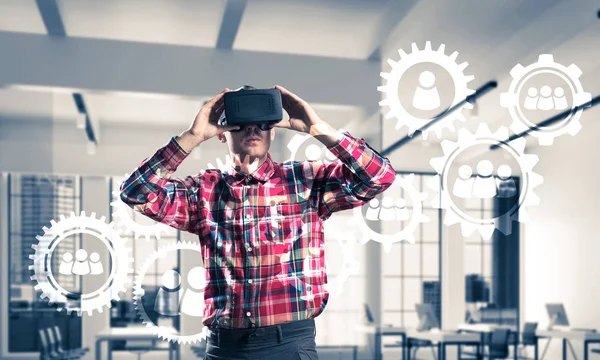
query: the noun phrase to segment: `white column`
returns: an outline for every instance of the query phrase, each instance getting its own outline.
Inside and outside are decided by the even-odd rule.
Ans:
[[[109,178],[105,177],[83,177],[81,190],[82,198],[82,208],[88,217],[92,212],[96,212],[96,219],[105,216],[108,223],[109,215]],[[110,327],[110,309],[104,308],[102,313],[95,312],[90,316],[84,313],[82,317],[82,347],[89,347],[90,350],[83,359],[93,359],[95,354],[95,348],[96,334]],[[105,245],[99,240],[93,236],[89,235],[83,235],[82,247],[90,254],[95,251],[100,255],[100,260],[104,266],[106,272],[110,263],[110,255]],[[102,286],[107,277],[103,275],[101,276],[86,276],[82,281],[82,293],[92,292]],[[103,354],[107,354],[107,349],[103,348]]]

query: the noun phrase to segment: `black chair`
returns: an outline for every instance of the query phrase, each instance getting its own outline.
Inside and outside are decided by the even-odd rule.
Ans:
[[[503,328],[499,328],[493,330],[491,334],[487,337],[483,345],[488,344],[488,349],[487,354],[484,350],[483,358],[494,359],[505,359],[509,357],[509,339],[511,332],[509,329]],[[476,353],[469,351],[463,351],[461,355],[469,355],[467,358],[476,357]],[[466,358],[461,357],[462,360]]]
[[[39,329],[38,331],[40,342],[40,360],[66,360],[77,359],[74,357],[72,357],[65,354],[59,354],[51,348],[51,346],[48,340],[47,335],[46,329]]]
[[[78,358],[82,358],[89,350],[89,348],[69,349],[63,349],[62,338],[59,326],[55,326],[52,328],[47,328],[47,336],[50,347],[55,353],[69,357]]]
[[[524,359],[528,358],[524,356],[524,352],[528,346],[536,346],[537,340],[536,332],[538,324],[537,322],[526,322],[524,325],[520,340],[521,350],[520,348],[521,353],[519,354],[519,358]]]
[[[509,355],[509,343],[510,329],[500,328],[498,329],[494,329],[491,335],[490,342],[487,355],[489,359],[506,359]]]

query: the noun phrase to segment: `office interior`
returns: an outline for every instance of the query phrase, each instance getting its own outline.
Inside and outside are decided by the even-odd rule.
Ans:
[[[599,3],[589,0],[436,1],[430,0],[252,0],[192,1],[0,0],[0,359],[72,358],[77,359],[202,359],[204,341],[195,335],[199,320],[181,319],[181,313],[168,298],[159,296],[165,273],[190,271],[198,261],[197,236],[170,228],[162,228],[119,204],[119,184],[145,159],[189,126],[203,103],[226,87],[234,89],[246,84],[264,89],[279,83],[308,102],[323,120],[360,138],[391,161],[398,179],[379,199],[379,203],[337,213],[325,222],[326,254],[331,296],[324,312],[316,318],[316,341],[320,359],[440,359],[445,358],[600,359],[600,293],[597,230],[600,196],[597,190],[600,119],[600,20]],[[101,288],[107,276],[87,276],[111,268],[113,255],[93,230],[74,229],[57,253],[88,269],[63,269],[55,259],[52,266],[63,293],[54,305],[49,304],[48,286],[31,276],[41,273],[36,246],[72,216],[95,217],[91,224],[113,223],[130,249],[133,260],[123,291],[101,299],[81,313],[57,311],[57,307],[81,309],[82,298],[65,294],[83,294]],[[521,68],[543,60],[548,73],[556,62],[575,82],[563,78],[572,106],[564,112],[555,96],[549,110],[538,99],[533,111],[520,112],[505,104]],[[484,159],[493,164],[492,178],[497,179],[501,163],[513,168],[508,182],[492,185],[492,195],[443,198],[451,189],[461,167],[472,169],[465,181],[485,178],[479,166]],[[227,166],[228,148],[213,138],[194,150],[172,176],[181,178],[209,167]],[[269,151],[276,162],[307,159],[313,139],[279,128]],[[442,172],[439,159],[449,159],[453,149],[473,138],[494,140],[479,142]],[[167,334],[155,334],[147,324],[194,336],[180,344]],[[534,136],[536,126],[547,126],[535,134],[557,134],[569,115],[573,121],[547,145]],[[159,316],[140,316],[140,288],[148,295],[142,305],[160,307]],[[391,208],[382,196],[407,199],[405,210],[420,217],[405,218],[397,202]],[[435,86],[418,85],[424,72],[434,73]],[[526,113],[531,127],[520,129],[514,113]],[[417,65],[395,78],[397,66],[412,61]],[[87,254],[77,252],[85,242]],[[176,249],[178,242],[191,245]]]

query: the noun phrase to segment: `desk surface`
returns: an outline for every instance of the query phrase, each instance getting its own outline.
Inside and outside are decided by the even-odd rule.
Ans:
[[[438,332],[426,331],[420,332],[415,330],[407,331],[407,337],[410,338],[422,340],[428,340],[434,342],[479,342],[481,338],[480,334],[474,333],[458,333],[451,331],[446,331],[442,330]]]
[[[507,329],[513,332],[517,330],[516,326],[507,325],[491,324],[460,324],[457,329],[460,330],[474,332],[486,333],[491,332],[496,329]]]
[[[96,335],[96,340],[110,340],[114,339],[127,340],[158,339],[157,331],[153,328],[141,327],[127,327],[123,328],[114,328],[106,329]],[[167,327],[163,329],[169,332],[176,333],[176,329]]]
[[[580,340],[596,340],[600,341],[600,333],[581,330],[553,330],[540,329],[536,330],[537,337],[545,337],[558,338]]]
[[[381,335],[401,335],[403,334],[408,330],[404,327],[397,327],[385,325],[379,325],[381,326],[374,325],[370,325],[355,325],[355,330],[360,332],[369,333],[373,334],[378,333]]]

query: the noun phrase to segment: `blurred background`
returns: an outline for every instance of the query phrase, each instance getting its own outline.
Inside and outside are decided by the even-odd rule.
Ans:
[[[198,239],[188,233],[161,228],[119,206],[115,193],[128,172],[188,127],[202,104],[226,87],[234,89],[246,84],[262,89],[280,84],[309,102],[320,117],[337,129],[345,129],[390,159],[400,179],[410,174],[415,191],[426,193],[421,212],[429,220],[413,226],[414,245],[394,235],[413,225],[401,217],[387,222],[383,213],[353,229],[347,224],[357,215],[352,210],[337,214],[325,224],[329,278],[339,280],[341,294],[332,297],[324,313],[317,318],[317,344],[321,359],[473,358],[473,344],[485,343],[484,352],[494,358],[600,358],[594,351],[600,341],[600,293],[597,228],[599,193],[596,189],[600,123],[597,97],[600,93],[600,3],[589,0],[433,1],[427,0],[0,0],[0,359],[69,358],[123,359],[202,358],[202,343],[172,344],[149,333],[135,312],[132,286],[101,313],[65,314],[48,305],[32,276],[33,255],[38,236],[53,235],[51,220],[82,212],[119,225],[132,250],[132,269],[146,271],[140,283],[157,313],[146,320],[180,332],[190,331],[198,321],[181,319],[167,297],[159,294],[165,275],[192,269],[197,253],[182,250],[148,261],[160,247]],[[459,177],[463,164],[472,170],[464,179],[484,177],[480,160],[511,165],[510,181],[501,184],[514,195],[476,196],[463,202],[453,198],[464,217],[447,216],[453,209],[439,209],[440,189],[450,190],[449,180],[437,178],[430,159],[448,156],[453,143],[467,139],[458,130],[474,133],[483,123],[493,132],[516,123],[502,98],[521,74],[519,69],[541,61],[540,54],[551,54],[573,79],[541,82],[568,89],[564,96],[554,91],[550,107],[542,104],[543,85],[531,79],[521,82],[517,102],[531,97],[535,104],[515,112],[552,133],[566,116],[579,117],[550,146],[540,145],[538,138],[516,127],[493,138],[523,145],[525,153],[539,157],[527,166],[517,161],[509,150],[494,148],[491,140],[457,157],[447,172]],[[66,293],[89,293],[106,281],[112,254],[91,228],[85,233],[73,234],[56,246],[51,268]],[[227,147],[213,138],[194,150],[173,176],[184,177],[226,160]],[[278,128],[270,153],[276,161],[305,159],[307,145],[291,146],[295,134]],[[499,226],[508,233],[466,225],[469,216],[489,220],[516,206],[518,210]],[[378,102],[397,92],[404,122],[399,122],[391,108]],[[400,59],[419,62],[394,81],[390,75]],[[432,119],[441,136],[430,130],[426,139],[418,130]],[[78,308],[79,297],[56,299],[59,305]],[[427,49],[428,41],[433,52],[460,65],[445,67]],[[409,198],[405,188],[391,188],[388,196]],[[565,112],[561,100],[588,107]],[[65,268],[63,262],[90,265],[88,269]],[[352,239],[349,255],[339,239]],[[552,73],[546,57],[540,73]],[[406,204],[413,213],[418,206],[414,198]],[[350,275],[344,271],[349,264],[357,268]],[[90,272],[102,276],[81,281]],[[458,110],[438,112],[459,103]],[[402,126],[415,117],[414,128]],[[407,337],[414,347],[406,352]],[[86,254],[78,251],[86,241]]]

